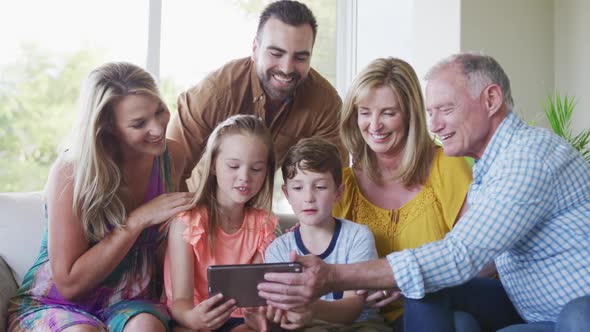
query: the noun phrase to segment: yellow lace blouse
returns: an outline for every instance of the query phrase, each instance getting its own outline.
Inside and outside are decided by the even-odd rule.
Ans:
[[[469,185],[472,180],[471,169],[464,158],[449,157],[444,155],[442,149],[438,148],[432,163],[429,176],[423,187],[413,199],[398,209],[393,210],[380,208],[368,201],[361,192],[352,169],[345,168],[343,174],[343,182],[346,186],[342,199],[334,206],[333,215],[340,218],[345,218],[368,226],[374,234],[379,257],[383,257],[391,252],[417,247],[423,244],[441,239],[450,231],[465,200]],[[389,320],[394,320],[403,314],[403,304],[399,301],[385,308],[383,315]]]

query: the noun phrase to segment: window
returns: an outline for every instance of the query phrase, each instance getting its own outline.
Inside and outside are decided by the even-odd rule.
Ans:
[[[71,126],[75,115],[79,86],[90,70],[100,64],[109,61],[129,61],[144,67],[148,58],[158,68],[146,68],[159,75],[161,90],[172,111],[176,110],[176,98],[179,93],[200,81],[206,74],[233,59],[250,56],[260,12],[270,2],[263,0],[204,0],[146,1],[142,0],[87,2],[60,0],[45,2],[24,0],[0,4],[0,30],[12,32],[3,36],[3,50],[0,54],[0,192],[41,190],[46,180],[48,171],[56,156],[57,147]],[[319,25],[311,64],[335,85],[336,78],[336,0],[303,1],[313,10]],[[277,212],[291,212],[280,190],[282,178],[277,176],[274,207]],[[160,45],[159,51],[148,53],[148,37],[150,24],[156,27],[156,38]],[[154,24],[158,18],[162,24]]]
[[[122,1],[110,0],[95,2],[84,2],[63,0],[43,1],[21,0],[0,3],[0,29],[3,33],[0,57],[0,192],[41,190],[46,180],[48,171],[56,156],[57,147],[71,126],[75,115],[79,87],[91,68],[107,61],[129,61],[145,67],[148,20],[148,2],[141,0]]]

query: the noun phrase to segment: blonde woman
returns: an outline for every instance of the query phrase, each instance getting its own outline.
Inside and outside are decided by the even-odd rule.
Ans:
[[[441,148],[437,147],[426,127],[426,116],[423,99],[418,79],[412,67],[404,61],[396,58],[382,58],[375,60],[360,72],[353,82],[344,102],[340,123],[341,139],[353,157],[352,167],[344,169],[343,180],[345,191],[341,200],[334,208],[334,216],[351,220],[369,226],[375,237],[379,257],[383,257],[392,252],[417,247],[428,242],[442,239],[467,208],[465,200],[469,185],[472,180],[470,168],[464,159],[445,156]],[[384,290],[370,295],[366,300],[381,309],[384,316],[396,330],[402,330],[403,303],[397,299],[399,294]]]
[[[192,195],[185,193],[175,193],[177,175],[184,167],[181,151],[173,142],[166,139],[166,128],[170,115],[160,96],[154,80],[145,70],[128,63],[109,63],[92,70],[81,92],[78,122],[73,129],[71,143],[60,155],[51,169],[45,191],[46,231],[37,260],[26,275],[9,311],[8,331],[163,331],[167,329],[169,319],[165,306],[159,302],[162,291],[161,251],[164,235],[159,230],[162,223],[190,207]]]

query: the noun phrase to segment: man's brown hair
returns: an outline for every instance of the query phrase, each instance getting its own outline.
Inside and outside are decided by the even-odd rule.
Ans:
[[[320,173],[329,172],[332,176],[337,188],[342,184],[342,164],[338,148],[330,142],[324,139],[316,137],[310,138],[304,138],[300,140],[288,150],[281,167],[282,174],[284,182],[295,177],[298,170],[315,172]]]

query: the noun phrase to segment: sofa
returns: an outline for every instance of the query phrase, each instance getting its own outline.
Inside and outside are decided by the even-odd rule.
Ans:
[[[16,293],[17,285],[20,285],[24,276],[36,258],[39,250],[44,229],[43,214],[43,205],[40,191],[26,193],[0,193],[0,331],[5,331],[6,313],[9,299]]]
[[[41,192],[29,192],[27,193],[0,193],[0,332],[5,332],[6,314],[9,299],[15,294],[18,287],[22,282],[24,276],[36,259],[41,243],[45,224],[43,220],[44,211]],[[279,215],[279,228],[283,230],[292,226],[296,222],[293,215]]]

